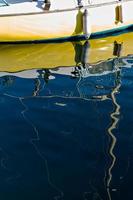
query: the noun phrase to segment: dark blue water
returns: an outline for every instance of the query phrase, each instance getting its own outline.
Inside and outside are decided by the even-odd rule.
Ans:
[[[21,73],[15,74],[3,74],[0,79],[0,200],[79,200],[129,200],[133,199],[133,192],[132,188],[133,182],[133,86],[133,57],[126,58],[117,60],[122,64],[115,66],[116,60],[111,60],[100,65],[100,72],[97,65],[93,67],[73,69],[67,69],[72,75],[63,74],[61,68],[59,71],[45,70],[34,70],[33,73],[36,73],[36,78],[30,78],[20,77]],[[123,62],[130,65],[123,64]]]

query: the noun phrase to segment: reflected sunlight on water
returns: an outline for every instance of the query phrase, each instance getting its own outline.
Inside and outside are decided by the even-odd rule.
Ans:
[[[133,105],[132,101],[133,97],[133,62],[132,41],[133,33],[125,33],[127,34],[82,42],[53,44],[13,45],[0,45],[0,108],[1,112],[0,121],[0,173],[1,177],[0,184],[0,200],[7,200],[11,199],[18,200],[24,199],[69,200],[124,200],[133,198],[132,186],[133,178],[132,166],[133,158],[133,150],[132,146],[133,138],[132,126],[133,122],[132,111]]]

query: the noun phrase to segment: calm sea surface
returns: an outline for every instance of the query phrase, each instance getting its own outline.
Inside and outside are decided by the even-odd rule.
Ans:
[[[133,50],[132,43],[133,33],[129,33],[114,37],[98,39],[93,41],[61,44],[48,44],[25,46],[26,45],[6,46],[0,46],[0,136],[0,200],[109,200],[129,200],[133,199],[133,94]]]

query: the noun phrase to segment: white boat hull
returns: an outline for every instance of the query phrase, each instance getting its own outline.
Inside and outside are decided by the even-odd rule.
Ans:
[[[22,13],[18,12],[14,13],[9,11],[6,14],[6,8],[3,13],[0,8],[0,27],[2,27],[0,30],[0,42],[25,42],[57,40],[63,39],[81,38],[86,39],[89,35],[94,36],[112,32],[127,28],[133,25],[133,17],[132,13],[133,7],[133,1],[129,0],[122,2],[122,12],[123,22],[116,23],[116,7],[120,4],[116,3],[99,5],[99,6],[93,5],[95,6],[87,6],[80,9],[76,8],[60,10],[43,11],[39,12],[33,12],[29,13],[25,12]],[[89,14],[87,22],[87,26],[90,33],[88,34],[84,33],[84,28],[83,17],[85,9],[87,9]]]

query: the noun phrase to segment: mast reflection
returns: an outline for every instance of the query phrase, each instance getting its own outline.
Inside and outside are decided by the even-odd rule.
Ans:
[[[115,40],[114,45],[114,50],[113,54],[119,57],[114,60],[114,64],[116,69],[116,77],[115,82],[116,88],[115,86],[110,95],[113,105],[113,111],[110,115],[111,121],[111,123],[109,127],[107,132],[109,137],[110,143],[109,147],[108,148],[109,155],[110,159],[110,163],[111,162],[107,170],[106,179],[106,183],[108,199],[111,200],[112,200],[111,191],[112,191],[111,188],[112,177],[113,179],[112,171],[115,165],[117,158],[114,152],[117,142],[117,138],[113,132],[117,127],[119,122],[120,108],[121,110],[121,108],[116,99],[116,95],[117,95],[121,86],[121,82],[120,75],[121,74],[119,62],[119,58],[121,54],[122,44],[118,44]]]

